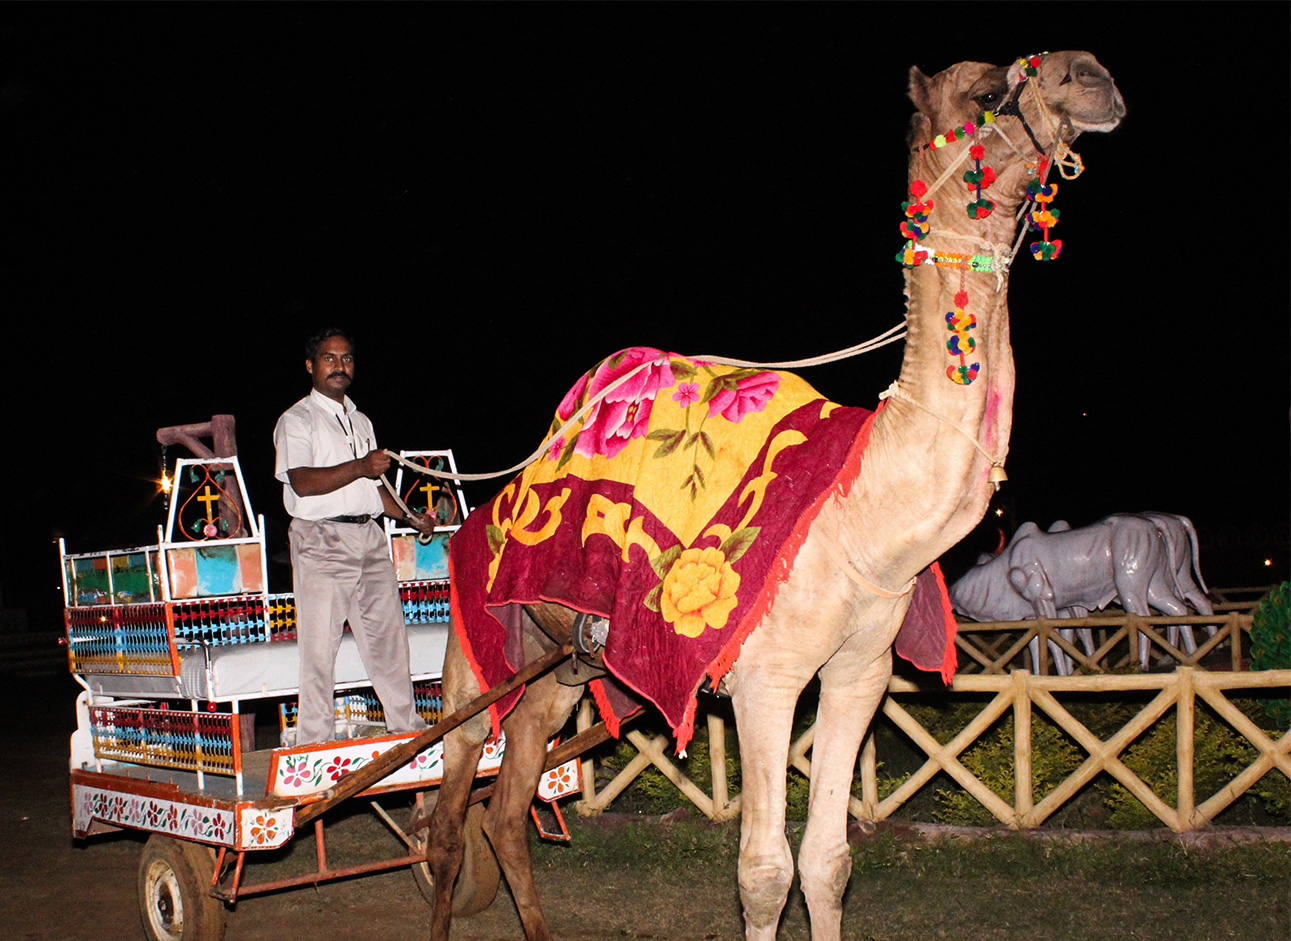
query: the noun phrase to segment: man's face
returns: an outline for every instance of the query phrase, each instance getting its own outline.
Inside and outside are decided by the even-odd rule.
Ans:
[[[343,401],[347,390],[352,381],[354,372],[354,359],[350,343],[341,337],[330,337],[321,344],[312,360],[306,360],[307,371],[311,374],[313,388],[322,394],[337,401]]]

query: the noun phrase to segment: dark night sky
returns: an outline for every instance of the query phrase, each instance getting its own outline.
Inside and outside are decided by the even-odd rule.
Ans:
[[[1160,509],[1190,514],[1204,534],[1203,569],[1212,583],[1262,583],[1288,571],[1288,5],[1208,3],[1149,5],[1075,2],[1055,5],[921,4],[796,5],[9,5],[0,28],[0,93],[5,185],[1,186],[10,436],[1,576],[6,607],[57,607],[55,537],[77,551],[146,543],[161,518],[155,428],[234,413],[252,500],[279,536],[284,524],[269,438],[276,415],[307,390],[301,345],[318,324],[339,322],[358,333],[359,370],[352,394],[389,448],[453,447],[463,471],[501,470],[533,450],[564,390],[595,360],[628,344],[763,360],[815,355],[850,345],[897,324],[903,310],[897,234],[905,171],[906,71],[915,63],[930,74],[965,58],[1001,63],[1041,49],[1090,49],[1115,76],[1130,113],[1120,130],[1077,141],[1088,172],[1061,187],[1063,258],[1047,266],[1019,258],[1009,295],[1019,378],[1007,500],[1017,520],[1087,522],[1113,511]],[[899,347],[805,374],[830,399],[870,407],[898,371]]]

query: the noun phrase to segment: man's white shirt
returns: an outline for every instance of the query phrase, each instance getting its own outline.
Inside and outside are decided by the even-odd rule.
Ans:
[[[379,481],[362,478],[330,493],[316,496],[300,496],[291,488],[288,469],[303,467],[332,467],[362,457],[377,447],[373,427],[369,419],[359,411],[348,396],[340,404],[315,389],[281,415],[273,434],[276,452],[275,475],[284,485],[284,507],[293,518],[319,520],[338,516],[375,515],[383,512]]]

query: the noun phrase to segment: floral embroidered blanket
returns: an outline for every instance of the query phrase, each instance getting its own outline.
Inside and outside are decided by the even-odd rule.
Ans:
[[[549,600],[609,619],[611,627],[602,659],[611,676],[591,684],[612,733],[635,693],[659,706],[684,749],[692,731],[696,693],[706,676],[714,685],[737,658],[742,641],[760,623],[785,578],[812,521],[832,494],[845,494],[856,478],[874,412],[832,404],[794,374],[713,364],[645,348],[632,348],[613,355],[585,374],[563,399],[552,424],[553,433],[599,392],[611,390],[537,461],[468,518],[449,544],[454,629],[483,689],[496,684],[524,665],[519,637],[520,605]],[[897,650],[923,668],[954,673],[954,622],[936,566],[922,574],[911,606],[922,626],[912,629],[909,614]],[[510,709],[518,693],[494,706],[495,724]]]

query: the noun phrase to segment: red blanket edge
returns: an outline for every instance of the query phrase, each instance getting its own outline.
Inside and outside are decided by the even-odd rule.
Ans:
[[[461,608],[451,552],[448,559],[450,596],[450,617],[453,630],[475,677],[480,691],[485,691],[490,687],[472,649]],[[489,706],[493,735],[500,735],[502,717],[496,703]]]
[[[951,685],[957,666],[957,649],[955,643],[957,632],[957,622],[949,598],[939,561],[935,561],[929,566],[936,579],[940,597],[946,632],[946,643],[940,667],[937,671],[947,686]],[[930,669],[920,664],[915,664],[922,669]]]
[[[487,691],[490,687],[473,651],[462,614],[454,571],[454,564],[451,555],[448,561],[450,584],[450,616],[453,630],[477,682],[480,692]],[[620,731],[620,721],[610,704],[600,679],[589,684],[601,715],[613,737],[618,739]],[[501,723],[505,715],[500,709],[500,702],[489,706],[492,731],[495,737],[501,734]],[[515,693],[505,698],[513,708]]]

